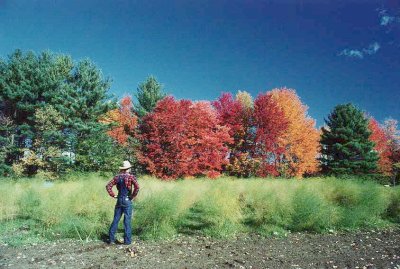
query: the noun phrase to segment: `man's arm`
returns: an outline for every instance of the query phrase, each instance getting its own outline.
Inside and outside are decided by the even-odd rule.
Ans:
[[[139,185],[135,176],[132,175],[131,178],[132,185],[131,196],[131,200],[136,197],[139,191]]]
[[[116,186],[116,177],[115,177],[111,180],[110,180],[106,186],[106,189],[108,193],[111,197],[115,198],[116,196],[113,191],[112,189],[115,184]]]

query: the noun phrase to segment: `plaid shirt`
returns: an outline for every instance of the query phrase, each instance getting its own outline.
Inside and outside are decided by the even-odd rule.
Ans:
[[[108,183],[106,186],[106,189],[108,193],[111,197],[115,197],[115,195],[112,189],[113,189],[113,186],[117,184],[119,176],[122,175],[124,175],[125,186],[131,191],[131,199],[137,196],[137,195],[139,191],[139,186],[136,177],[130,174],[126,173],[122,173],[116,176],[110,181]],[[132,184],[134,188],[133,191],[132,193]]]

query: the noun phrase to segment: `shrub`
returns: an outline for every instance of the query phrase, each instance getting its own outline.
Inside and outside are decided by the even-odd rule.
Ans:
[[[288,229],[289,224],[291,219],[292,209],[290,202],[290,198],[292,191],[292,185],[283,192],[281,188],[283,185],[288,183],[287,181],[283,182],[268,182],[269,187],[266,190],[265,186],[266,185],[263,181],[259,181],[252,184],[249,182],[250,186],[242,195],[242,201],[244,208],[244,224],[252,230],[261,234],[269,234],[275,231],[278,226],[281,229]]]
[[[307,188],[307,186],[300,186],[294,193],[292,201],[293,211],[290,226],[289,226],[291,230],[300,231],[311,231],[320,232],[329,228],[333,227],[336,223],[339,216],[337,211],[335,207],[331,204],[319,193],[312,189]]]
[[[338,227],[355,229],[354,228],[370,227],[382,225],[383,223],[385,211],[389,205],[389,194],[385,188],[372,182],[366,181],[355,181],[333,180],[331,181],[332,191],[330,198],[333,203],[338,206],[341,216],[337,224]]]
[[[176,228],[177,216],[178,212],[177,211],[179,200],[179,193],[173,191],[171,192],[157,193],[153,194],[138,202],[134,207],[135,212],[133,224],[134,230],[141,238],[148,239],[155,239],[172,237],[177,234]]]
[[[23,193],[23,194],[18,202],[19,211],[19,215],[21,218],[30,219],[35,219],[39,220],[41,218],[42,212],[41,207],[42,203],[42,199],[40,195],[37,190],[36,190],[32,187],[30,187],[27,191]]]
[[[393,189],[390,195],[390,202],[387,208],[386,215],[387,218],[394,222],[399,223],[400,223],[400,187],[397,187]]]
[[[196,233],[217,237],[228,237],[233,235],[241,229],[240,224],[242,216],[240,202],[239,204],[237,189],[232,188],[232,183],[224,181],[222,181],[215,184],[214,188],[210,189],[182,215],[179,224],[180,231],[187,233]]]
[[[271,179],[237,179],[223,178],[216,181],[201,179],[170,181],[159,181],[147,176],[138,178],[141,190],[134,204],[133,233],[144,239],[157,239],[173,237],[179,233],[194,234],[216,237],[227,237],[244,232],[254,232],[264,235],[284,235],[291,230],[297,231],[323,232],[329,229],[343,230],[365,228],[378,228],[400,222],[400,188],[386,188],[374,182],[354,180],[340,180],[333,178],[312,178],[303,180]],[[106,180],[97,174],[74,174],[69,180],[50,182],[39,179],[20,179],[16,181],[0,180],[0,216],[1,228],[0,241],[10,243],[27,242],[33,238],[72,238],[84,240],[98,238],[107,233],[112,220],[115,200],[107,196],[105,189]],[[26,231],[26,238],[21,238],[20,233],[15,231]]]

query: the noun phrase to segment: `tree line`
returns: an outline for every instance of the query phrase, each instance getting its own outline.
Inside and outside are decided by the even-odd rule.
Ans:
[[[70,56],[45,52],[38,54],[16,50],[6,59],[0,59],[0,171],[2,175],[28,176],[38,174],[52,179],[71,171],[113,171],[124,158],[133,163],[137,173],[148,173],[164,179],[186,178],[200,176],[217,177],[222,173],[243,177],[259,176],[300,177],[320,174],[335,175],[376,175],[387,179],[396,177],[400,160],[400,140],[396,120],[390,118],[381,124],[351,103],[336,106],[328,116],[322,129],[317,129],[314,120],[307,113],[307,108],[293,89],[281,88],[259,94],[255,99],[247,92],[239,91],[235,96],[224,92],[217,100],[197,102],[189,100],[178,100],[165,94],[162,86],[152,75],[139,85],[135,94],[136,104],[129,95],[118,101],[108,94],[111,83],[90,60],[73,61]]]

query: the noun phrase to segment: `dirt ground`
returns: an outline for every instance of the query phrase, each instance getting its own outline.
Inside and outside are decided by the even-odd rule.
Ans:
[[[135,241],[132,246],[136,253],[131,254],[125,245],[108,245],[100,241],[85,242],[69,240],[17,247],[0,245],[0,268],[393,268],[400,269],[400,229],[390,229],[390,230],[332,234],[319,234],[293,233],[284,238],[265,238],[254,235],[241,235],[234,239],[220,240],[196,236],[180,236],[172,240],[155,242],[143,241]]]

